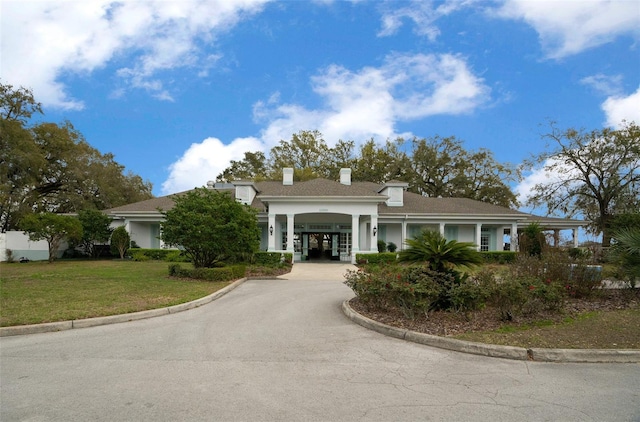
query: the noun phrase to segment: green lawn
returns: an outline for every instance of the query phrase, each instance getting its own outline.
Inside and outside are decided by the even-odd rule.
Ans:
[[[175,305],[206,296],[226,286],[229,282],[212,282],[172,279],[168,277],[168,263],[159,261],[140,262],[115,260],[109,261],[57,261],[52,264],[41,262],[0,264],[0,326],[9,326],[70,320],[127,313]]]
[[[521,347],[598,349],[640,349],[640,307],[631,309],[617,310],[603,312],[587,312],[575,318],[567,318],[563,321],[557,323],[546,321],[514,327],[508,326],[492,331],[465,333],[454,337],[463,340]]]

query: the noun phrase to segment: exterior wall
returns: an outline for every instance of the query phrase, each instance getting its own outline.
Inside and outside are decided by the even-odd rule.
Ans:
[[[383,224],[379,227],[384,228],[384,233],[381,233],[379,238],[383,240],[387,243],[394,242],[400,251],[404,247],[402,237],[402,223],[392,223],[390,224]]]
[[[131,221],[128,225],[128,229],[132,241],[135,241],[140,248],[161,248],[161,241],[157,238],[160,234],[159,221],[158,223],[152,222],[139,222]]]
[[[5,262],[7,259],[6,249],[11,249],[13,257],[16,261],[21,257],[24,257],[34,261],[39,260],[48,260],[48,244],[45,240],[34,242],[29,240],[28,236],[21,231],[9,231],[5,233],[0,233],[0,261]],[[59,259],[67,248],[67,242],[62,242],[57,254]]]
[[[458,225],[458,236],[457,240],[461,242],[470,242],[475,244],[478,243],[475,238],[475,229],[476,229],[475,225]]]

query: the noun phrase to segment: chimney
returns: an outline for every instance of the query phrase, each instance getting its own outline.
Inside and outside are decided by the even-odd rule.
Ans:
[[[344,185],[351,185],[351,169],[349,168],[343,168],[341,169],[340,170],[340,183]]]
[[[293,185],[293,175],[294,171],[293,168],[283,168],[283,185]]]

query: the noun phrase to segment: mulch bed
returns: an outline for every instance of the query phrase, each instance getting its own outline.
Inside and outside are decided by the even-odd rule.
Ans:
[[[508,324],[517,325],[533,323],[541,320],[559,322],[568,317],[574,317],[585,312],[619,310],[640,307],[640,288],[633,291],[626,289],[619,290],[606,290],[599,292],[590,299],[584,299],[568,298],[562,310],[555,312],[547,311],[533,315],[521,315],[508,322],[500,321],[498,309],[488,306],[482,310],[465,313],[445,312],[440,311],[431,312],[427,315],[416,315],[413,319],[406,317],[400,309],[378,310],[368,308],[356,298],[350,300],[350,306],[357,312],[373,320],[395,327],[432,335],[445,336],[454,336],[462,333],[495,330]]]

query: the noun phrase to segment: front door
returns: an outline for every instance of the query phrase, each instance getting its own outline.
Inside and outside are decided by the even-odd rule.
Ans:
[[[308,260],[339,260],[339,233],[302,233],[303,245],[302,255],[307,257]]]

